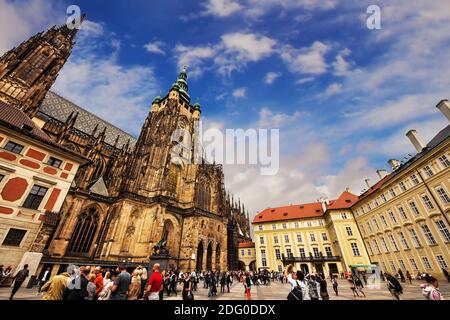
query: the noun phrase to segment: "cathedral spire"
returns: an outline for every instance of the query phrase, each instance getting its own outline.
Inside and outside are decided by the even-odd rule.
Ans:
[[[53,26],[45,32],[41,32],[30,38],[0,57],[0,100],[11,105],[21,109],[31,118],[35,116],[39,110],[41,104],[45,97],[71,53],[75,42],[74,40],[78,29],[70,29],[66,24],[59,27]],[[81,21],[85,19],[84,14]]]
[[[188,67],[184,66],[177,79],[176,84],[178,85],[179,89],[180,95],[187,100],[188,103],[190,103],[189,89],[187,81],[187,68]]]

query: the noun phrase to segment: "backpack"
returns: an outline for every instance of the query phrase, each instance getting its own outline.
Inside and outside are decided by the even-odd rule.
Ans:
[[[298,285],[298,281],[296,281],[297,285],[294,287],[292,289],[288,295],[287,298],[287,300],[303,300],[303,295],[302,290],[299,284]]]

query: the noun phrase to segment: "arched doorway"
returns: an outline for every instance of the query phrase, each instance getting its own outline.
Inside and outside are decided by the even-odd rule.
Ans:
[[[221,267],[220,269],[220,257],[221,253],[220,244],[217,244],[216,250],[215,261],[215,271],[220,271]]]
[[[249,265],[250,272],[251,271],[256,271],[256,261],[252,261]]]
[[[212,270],[212,243],[210,242],[207,249],[207,253],[206,268],[208,270]]]
[[[204,271],[202,270],[203,266],[203,254],[204,250],[203,243],[204,242],[200,241],[197,249],[196,260],[196,270],[199,272]]]
[[[245,263],[241,261],[238,261],[238,270],[240,271],[244,271],[246,270],[245,265]]]

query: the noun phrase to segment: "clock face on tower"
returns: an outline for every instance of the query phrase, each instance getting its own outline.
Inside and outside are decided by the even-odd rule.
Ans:
[[[178,123],[178,128],[183,129],[187,128],[186,127],[186,120],[184,119],[180,119]]]

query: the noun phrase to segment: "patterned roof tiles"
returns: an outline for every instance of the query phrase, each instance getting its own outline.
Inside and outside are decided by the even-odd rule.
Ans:
[[[49,91],[43,101],[39,111],[46,115],[56,119],[64,123],[72,112],[78,112],[78,116],[75,124],[75,128],[87,134],[91,134],[95,126],[98,124],[98,131],[102,131],[105,126],[106,130],[105,142],[113,146],[118,134],[120,137],[117,146],[119,148],[126,144],[129,138],[131,148],[136,142],[136,138],[127,133],[86,110],[70,101],[51,91]]]

